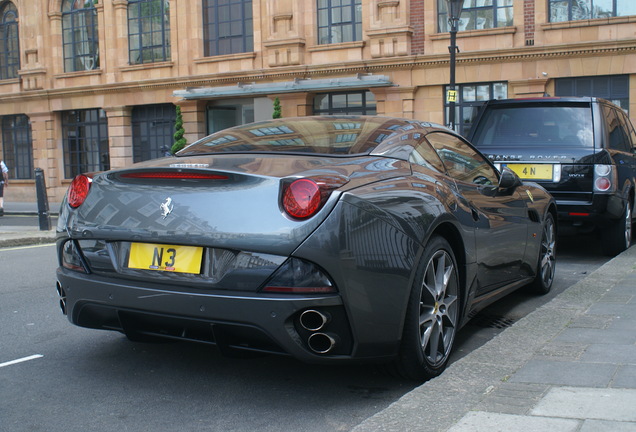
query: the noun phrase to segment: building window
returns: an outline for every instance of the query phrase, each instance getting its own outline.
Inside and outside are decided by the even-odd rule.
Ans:
[[[513,25],[513,0],[464,0],[464,4],[458,26],[459,31],[483,29],[511,26]],[[439,32],[449,32],[448,15],[445,0],[437,0],[438,20]]]
[[[611,101],[622,108],[627,112],[629,105],[629,75],[616,75],[614,76],[602,76],[569,78],[561,78],[555,80],[555,96],[598,97]]]
[[[314,97],[314,102],[313,113],[316,115],[376,115],[376,102],[373,94],[369,91],[358,91],[356,92],[347,92],[319,94]]]
[[[600,18],[605,18],[621,16],[636,15],[636,2],[633,0],[549,0],[549,10],[550,22],[559,22]]]
[[[133,157],[133,162],[140,162],[165,156],[169,153],[174,141],[176,110],[175,105],[169,103],[163,104],[133,107],[132,113]]]
[[[129,0],[128,9],[129,64],[140,64],[171,60],[170,39],[169,0]]]
[[[102,109],[89,109],[87,110],[80,110],[66,111],[62,113],[62,125],[64,157],[65,178],[72,178],[81,173],[101,171],[110,169],[108,138],[108,128],[106,114]]]
[[[328,44],[357,41],[362,40],[362,11],[361,0],[317,0],[318,26],[318,44]]]
[[[458,93],[457,101],[455,104],[455,117],[458,121],[458,131],[461,135],[466,136],[472,127],[472,123],[479,109],[487,100],[494,99],[503,99],[507,98],[507,83],[503,82],[497,82],[493,83],[464,84],[456,86]],[[448,119],[449,103],[445,101],[445,119]],[[445,88],[444,95],[449,89]]]
[[[2,117],[3,159],[9,170],[9,176],[14,179],[30,179],[34,178],[33,165],[33,151],[31,131],[31,126],[27,115],[12,115]]]
[[[10,2],[6,2],[0,9],[1,22],[0,23],[0,79],[10,79],[17,78],[20,65],[19,37],[18,30],[18,14],[15,5]]]
[[[62,25],[64,60],[64,68],[65,72],[70,72],[95,69],[99,67],[99,48],[98,35],[97,12],[94,6],[98,0],[64,0],[62,4]]]
[[[204,49],[204,56],[213,56],[249,52],[253,51],[253,31],[252,0],[203,0],[203,9]]]

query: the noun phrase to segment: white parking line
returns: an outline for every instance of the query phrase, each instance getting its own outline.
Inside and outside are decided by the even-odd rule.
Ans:
[[[0,368],[28,361],[40,358],[44,357],[42,356],[44,355],[37,354],[35,355],[34,355],[22,358],[7,362],[3,363],[0,363]]]
[[[5,251],[20,250],[24,249],[37,248],[50,246],[54,246],[56,244],[54,243],[45,243],[43,244],[32,245],[24,246],[10,247],[4,248],[0,248],[0,251]]]

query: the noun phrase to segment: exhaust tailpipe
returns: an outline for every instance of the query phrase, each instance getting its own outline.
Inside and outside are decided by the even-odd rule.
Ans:
[[[318,354],[326,354],[332,351],[337,345],[339,340],[338,336],[334,334],[320,333],[313,333],[308,339],[308,345],[311,350]]]
[[[331,318],[329,314],[323,313],[316,310],[310,309],[303,312],[300,316],[300,323],[305,330],[312,331],[318,331],[324,328]]]

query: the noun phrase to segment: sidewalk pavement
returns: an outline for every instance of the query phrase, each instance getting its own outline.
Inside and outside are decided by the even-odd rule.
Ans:
[[[610,261],[479,348],[449,366],[443,374],[413,390],[391,405],[354,428],[354,432],[400,431],[500,432],[571,432],[619,432],[636,431],[636,245]]]
[[[451,364],[441,376],[419,386],[385,409],[355,427],[352,432],[404,431],[485,432],[547,432],[628,432],[636,432],[636,245],[610,261],[479,348]],[[34,227],[7,227],[0,221],[0,247],[54,241],[54,229],[43,232]],[[34,212],[34,205],[8,205],[4,209],[10,214],[14,212]]]
[[[52,220],[50,226],[51,230],[40,230],[38,224],[32,226],[12,225],[7,225],[5,217],[0,217],[0,248],[20,246],[55,242],[55,227]],[[4,212],[5,216],[33,215],[38,215],[38,208],[36,203],[17,203],[4,201]],[[57,216],[60,204],[54,204],[49,206],[49,214]]]

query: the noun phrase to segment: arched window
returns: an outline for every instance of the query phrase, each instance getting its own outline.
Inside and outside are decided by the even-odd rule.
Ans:
[[[18,16],[17,9],[13,3],[8,2],[0,7],[0,79],[10,79],[17,78],[20,65],[19,38],[18,35]]]
[[[65,72],[70,72],[95,69],[99,67],[99,52],[98,33],[97,12],[95,8],[96,0],[63,0],[62,7],[62,28],[63,38],[64,68]]]
[[[128,5],[129,64],[138,64],[171,60],[170,41],[169,0],[129,0]]]

